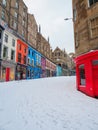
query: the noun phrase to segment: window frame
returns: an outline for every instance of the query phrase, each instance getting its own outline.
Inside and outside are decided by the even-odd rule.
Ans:
[[[85,70],[85,66],[86,65],[82,64],[80,65],[79,66],[79,70],[80,82],[81,87],[82,86],[86,86],[86,79]]]
[[[5,34],[4,40],[7,44],[8,42],[8,34]]]
[[[8,58],[8,47],[6,46],[3,47],[3,58]],[[4,51],[4,48],[6,48],[7,50]],[[4,54],[4,53],[6,53]],[[5,55],[5,56],[4,56]]]
[[[15,39],[12,39],[12,46],[15,47]]]
[[[14,61],[15,61],[15,50],[11,49],[11,60]],[[14,55],[12,55],[12,52],[14,52]],[[12,59],[12,57],[13,57],[13,58]]]

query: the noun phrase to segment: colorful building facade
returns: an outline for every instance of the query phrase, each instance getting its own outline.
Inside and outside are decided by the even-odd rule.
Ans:
[[[16,56],[15,51],[16,53],[16,44],[17,38],[12,34],[8,31],[6,30],[4,30],[2,40],[2,44],[1,51],[2,49],[1,54],[1,61],[0,74],[1,76],[0,77],[1,81],[6,81],[15,80],[15,72],[16,64],[15,60]]]
[[[41,78],[46,77],[46,59],[42,54],[41,58],[41,62],[42,72],[41,77],[43,77]]]
[[[26,79],[26,75],[27,69],[26,71],[27,67],[27,61],[28,49],[28,45],[24,42],[22,40],[18,39],[17,41],[16,54],[16,60],[17,64],[16,69],[16,80],[25,79]]]
[[[42,69],[41,68],[41,53],[40,53],[37,51],[35,51],[35,64],[36,62],[34,72],[34,77],[35,79],[40,78],[41,78]]]
[[[33,48],[29,46],[28,49],[28,57],[27,64],[28,62],[27,71],[27,79],[33,79],[34,77],[34,73],[36,64],[36,60],[35,55],[36,57],[36,52]]]

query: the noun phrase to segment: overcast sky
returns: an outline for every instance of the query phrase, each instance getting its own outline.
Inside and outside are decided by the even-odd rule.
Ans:
[[[29,13],[34,14],[36,21],[39,26],[40,23],[41,27],[41,32],[43,36],[47,39],[49,35],[50,43],[50,44],[53,50],[58,46],[61,50],[62,49],[66,48],[65,49],[67,53],[74,52],[74,45],[73,28],[73,24],[72,20],[65,21],[64,18],[72,17],[72,0],[24,0],[24,1],[28,8]]]

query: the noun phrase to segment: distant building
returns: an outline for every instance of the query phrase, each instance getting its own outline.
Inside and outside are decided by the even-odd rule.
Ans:
[[[62,75],[68,75],[68,70],[71,69],[71,59],[67,53],[66,54],[65,50],[61,50],[60,48],[56,47],[56,48],[52,53],[52,62],[53,60],[55,64],[61,67],[62,67]]]
[[[73,15],[74,29],[75,45],[75,50],[76,56],[80,55],[84,53],[89,52],[89,51],[98,49],[98,0],[73,0]]]

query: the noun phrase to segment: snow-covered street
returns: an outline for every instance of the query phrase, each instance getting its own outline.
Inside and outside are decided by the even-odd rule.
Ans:
[[[46,78],[33,80],[15,81],[10,82],[0,83],[0,130],[98,130],[98,99],[96,99],[89,97],[82,93],[76,90],[75,77],[73,76],[71,77],[60,77]]]

